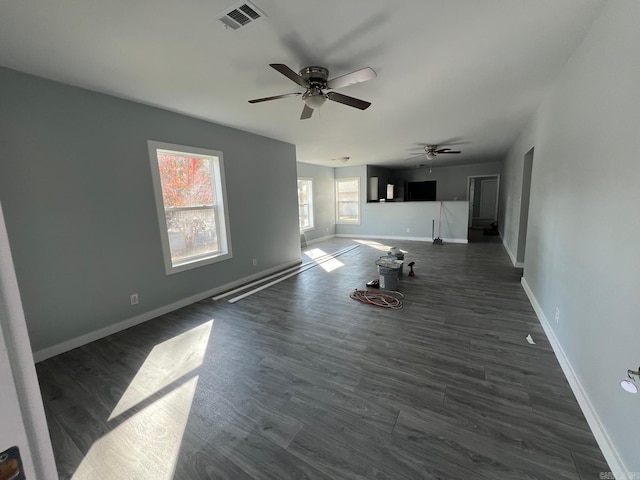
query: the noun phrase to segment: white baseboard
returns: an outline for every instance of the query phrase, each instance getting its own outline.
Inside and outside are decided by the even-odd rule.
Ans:
[[[305,240],[306,246],[312,245],[316,243],[320,243],[320,242],[328,240],[335,237],[337,235],[332,234],[330,235],[329,235],[310,240]]]
[[[235,288],[286,269],[301,263],[301,260],[295,260],[260,272],[226,284],[177,301],[108,326],[40,350],[33,353],[34,360],[37,363],[60,354],[139,324],[204,299]]]
[[[429,242],[433,242],[433,239],[430,237],[414,237],[396,236],[374,235],[363,235],[357,234],[353,235],[345,234],[336,234],[335,237],[353,238],[374,239],[395,240],[414,241]],[[443,243],[451,243],[464,244],[468,243],[468,239],[448,238],[443,238]]]
[[[570,362],[542,309],[529,286],[524,276],[520,282],[541,324],[557,358],[591,430],[611,470],[617,478],[620,473],[629,471],[625,466],[622,460],[601,421],[587,393],[583,387]]]
[[[442,239],[444,243],[449,243],[464,244],[468,244],[468,239],[446,238],[444,238]],[[431,239],[429,239],[429,241],[434,241]]]
[[[516,257],[510,249],[508,244],[505,240],[502,234],[503,233],[500,233],[500,237],[503,245],[509,256],[515,268],[524,268],[524,262],[518,262]]]

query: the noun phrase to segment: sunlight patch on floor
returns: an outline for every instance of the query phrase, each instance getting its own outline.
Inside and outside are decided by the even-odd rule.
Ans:
[[[193,373],[203,363],[213,324],[213,319],[157,345],[151,351],[109,417],[107,422],[114,427],[93,444],[73,475],[72,480],[130,478],[156,480],[172,480],[182,440],[199,377]],[[131,411],[135,406],[137,411]]]
[[[155,346],[152,350],[107,420],[112,420],[144,400],[200,366],[203,362],[214,319]]]
[[[128,478],[142,480],[169,480],[173,478],[183,436],[198,381],[197,375],[177,387],[118,425],[94,443],[74,474],[71,480],[92,479],[100,478],[105,479]]]
[[[321,257],[323,257],[327,255],[327,253],[322,250],[318,248],[308,250],[303,253],[312,260],[315,260]]]
[[[330,272],[337,269],[344,265],[344,264],[335,258],[330,258],[328,254],[320,249],[316,248],[304,252],[304,254],[312,260],[316,261],[325,271]]]
[[[384,252],[388,252],[392,247],[393,246],[385,245],[383,244],[375,241],[360,239],[352,239],[356,242]],[[401,252],[405,254],[409,252],[408,251],[400,249]]]
[[[330,272],[337,269],[338,268],[342,267],[344,264],[335,258],[322,262],[320,265],[325,271]]]

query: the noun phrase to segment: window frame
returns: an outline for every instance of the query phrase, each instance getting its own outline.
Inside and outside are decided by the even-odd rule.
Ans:
[[[348,177],[346,178],[341,178],[335,179],[335,206],[336,224],[344,224],[359,225],[361,222],[361,177]],[[356,203],[357,213],[357,220],[340,220],[340,204],[346,202],[340,202],[339,195],[339,183],[344,182],[350,182],[352,181],[356,181],[358,190],[357,193],[357,199]]]
[[[169,275],[230,259],[232,255],[231,240],[223,156],[223,152],[215,150],[148,140],[148,149],[152,178],[155,204],[157,215],[165,272]],[[166,210],[164,204],[161,179],[158,158],[158,151],[197,157],[209,157],[213,159],[211,179],[215,199],[213,207],[183,207],[188,210],[207,209],[213,210],[214,219],[218,244],[218,251],[191,256],[181,261],[174,263],[171,257],[171,249],[167,224]]]
[[[300,228],[300,232],[310,231],[315,229],[314,216],[314,206],[313,191],[314,193],[313,184],[313,178],[307,177],[297,177],[297,184],[302,181],[303,182],[308,182],[309,186],[309,203],[307,204],[309,207],[309,215],[308,213],[309,221],[309,227]],[[298,194],[298,208],[300,212],[301,205],[306,205],[300,203],[300,197]],[[299,215],[299,226],[300,224],[300,213]]]

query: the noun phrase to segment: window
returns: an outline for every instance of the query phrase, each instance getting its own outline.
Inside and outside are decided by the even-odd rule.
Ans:
[[[231,257],[222,152],[150,141],[148,143],[164,260],[166,273],[170,274],[227,259]]]
[[[312,179],[304,178],[299,178],[297,182],[298,188],[299,223],[300,230],[301,232],[313,229],[314,228],[313,207],[313,192]]]
[[[359,193],[360,185],[360,178],[346,178],[336,180],[336,223],[359,223],[360,197]]]

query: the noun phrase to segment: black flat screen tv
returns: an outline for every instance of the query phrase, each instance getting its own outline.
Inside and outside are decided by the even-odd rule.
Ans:
[[[408,182],[407,184],[407,201],[436,201],[436,180],[432,181]]]

